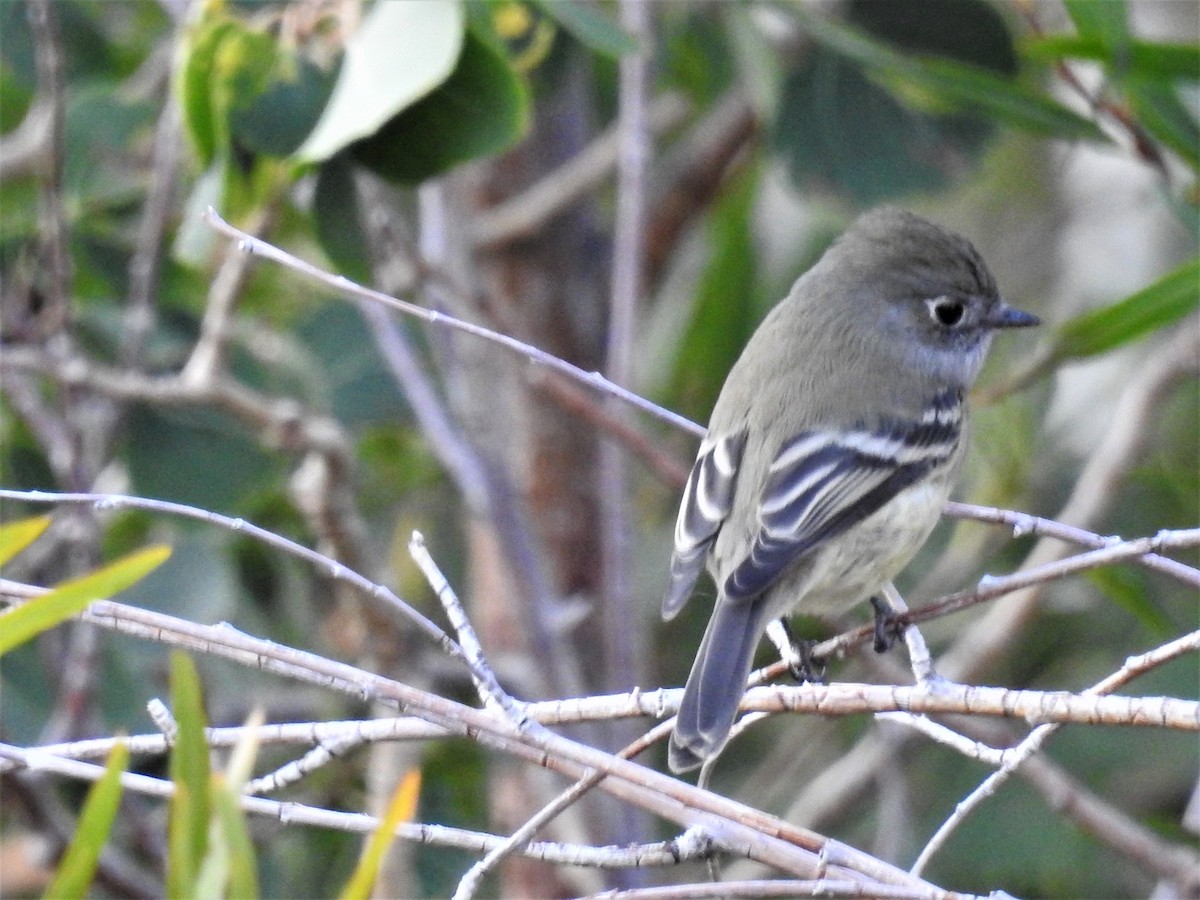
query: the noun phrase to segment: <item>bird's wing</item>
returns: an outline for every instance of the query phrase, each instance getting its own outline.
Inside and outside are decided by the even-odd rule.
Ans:
[[[721,587],[721,595],[733,601],[756,597],[769,588],[788,566],[810,550],[867,518],[904,490],[953,457],[962,428],[962,398],[959,392],[947,391],[936,395],[922,414],[914,419],[886,421],[874,429],[859,427],[844,431],[822,429],[805,432],[784,444],[769,468],[758,511],[759,529],[748,555],[734,568]]]
[[[675,528],[670,582],[662,604],[663,619],[673,618],[688,600],[695,582],[703,566],[705,555],[732,506],[738,471],[748,432],[743,429],[732,434],[708,437],[702,443],[686,485]]]

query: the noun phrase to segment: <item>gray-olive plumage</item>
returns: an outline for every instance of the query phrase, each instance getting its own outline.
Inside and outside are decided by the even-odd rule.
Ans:
[[[672,619],[687,601],[702,567],[707,566],[718,588],[715,606],[686,687],[670,746],[669,761],[674,772],[690,770],[721,750],[729,734],[759,640],[769,622],[798,609],[810,614],[833,614],[874,595],[901,570],[928,537],[951,490],[962,460],[967,426],[965,395],[978,374],[995,329],[1037,324],[1036,318],[1005,305],[983,260],[968,241],[910,213],[886,206],[860,217],[795,284],[754,333],[722,387],[681,504],[663,616]]]

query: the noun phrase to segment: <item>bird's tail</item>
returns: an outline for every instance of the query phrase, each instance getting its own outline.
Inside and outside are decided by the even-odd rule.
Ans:
[[[759,597],[752,601],[734,602],[718,599],[687,682],[669,747],[669,767],[676,773],[687,771],[700,765],[724,746],[733,723],[740,700],[745,690],[756,647],[766,625],[764,605]]]

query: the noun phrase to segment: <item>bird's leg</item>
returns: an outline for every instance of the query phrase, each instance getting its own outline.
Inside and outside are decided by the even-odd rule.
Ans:
[[[944,680],[936,673],[931,655],[917,626],[903,626],[896,620],[909,609],[893,584],[885,584],[880,596],[872,597],[871,602],[875,610],[875,650],[882,652],[892,645],[896,637],[903,637],[908,650],[913,673],[918,684],[931,688]]]
[[[877,595],[869,598],[874,611],[874,650],[878,653],[886,653],[904,633],[905,627],[898,619],[897,611],[890,606],[883,597]]]
[[[812,649],[818,642],[797,638],[787,618],[781,618],[771,622],[767,628],[767,635],[779,652],[782,660],[787,664],[790,672],[797,681],[803,683],[824,684],[825,660],[812,655]]]

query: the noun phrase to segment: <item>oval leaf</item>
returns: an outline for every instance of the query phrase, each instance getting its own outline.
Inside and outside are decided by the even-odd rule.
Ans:
[[[403,184],[415,184],[461,163],[505,149],[523,134],[528,120],[528,96],[524,84],[505,57],[485,41],[468,31],[459,63],[451,77],[433,93],[399,114],[375,135],[354,145],[351,151],[355,159],[387,179]]]
[[[465,14],[461,3],[444,0],[409,0],[403,3],[375,3],[359,28],[347,41],[342,67],[327,106],[313,131],[296,155],[303,160],[322,161],[351,143],[375,133],[384,123],[440,85],[452,72],[461,52],[465,31]]]
[[[110,597],[138,582],[168,558],[171,552],[169,547],[157,546],[135,552],[85,576],[62,583],[49,592],[0,615],[0,655],[48,629],[83,611],[88,605],[96,600]]]

